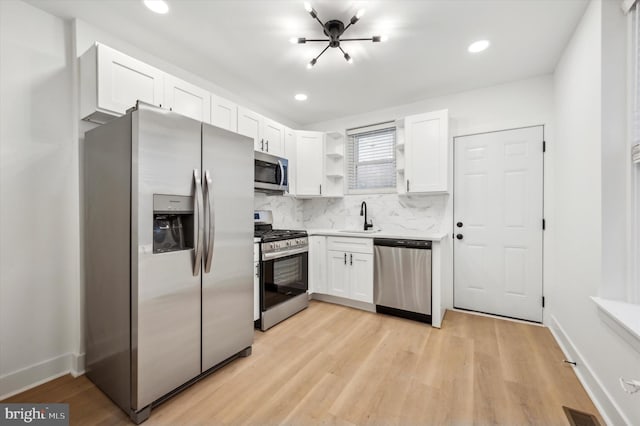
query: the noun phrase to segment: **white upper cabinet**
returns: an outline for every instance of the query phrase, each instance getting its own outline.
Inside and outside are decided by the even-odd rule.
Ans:
[[[192,84],[167,74],[164,80],[165,89],[164,92],[164,107],[183,115],[206,123],[210,123],[211,111],[211,96],[209,92]]]
[[[406,117],[404,121],[405,153],[405,184],[403,190],[408,193],[417,193],[448,192],[448,171],[449,167],[448,136],[448,110],[442,110],[433,112]]]
[[[261,123],[262,117],[258,114],[241,106],[238,106],[237,121],[237,133],[250,137],[254,139],[254,149],[258,151],[263,151],[264,143],[260,141]]]
[[[297,131],[296,156],[296,194],[298,197],[321,196],[324,173],[324,166],[323,162],[324,154],[324,133],[311,131]]]
[[[263,116],[261,124],[261,138],[264,143],[264,147],[263,151],[278,156],[284,156],[284,152],[285,130],[284,126]]]
[[[86,120],[102,124],[114,118],[125,114],[127,110],[135,106],[138,100],[161,107],[164,102],[164,73],[158,69],[101,44],[97,43],[80,58],[81,99],[80,104],[81,117]]]
[[[297,191],[296,185],[297,181],[297,149],[296,144],[297,140],[296,131],[285,127],[284,157],[288,159],[288,174],[289,180],[288,193],[293,196],[296,195]]]
[[[226,99],[216,95],[211,95],[211,124],[234,132],[238,132],[238,105]]]

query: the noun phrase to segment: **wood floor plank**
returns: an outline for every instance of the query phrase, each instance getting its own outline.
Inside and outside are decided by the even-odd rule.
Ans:
[[[423,424],[446,425],[489,424],[512,425],[567,424],[562,405],[594,414],[602,420],[571,368],[562,362],[563,355],[548,330],[543,327],[453,311],[447,311],[442,329],[407,320],[315,301],[307,309],[264,333],[257,331],[251,357],[238,359],[188,388],[154,409],[146,425],[315,424],[339,425],[382,424]],[[64,376],[12,397],[2,402],[66,402],[70,404],[72,425],[130,425],[127,415],[118,408],[85,377]]]

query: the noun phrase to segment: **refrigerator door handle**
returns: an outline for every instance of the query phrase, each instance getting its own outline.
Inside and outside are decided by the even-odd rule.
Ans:
[[[202,257],[203,241],[203,234],[201,212],[203,205],[203,197],[200,173],[198,169],[194,169],[193,176],[195,188],[194,213],[197,226],[196,231],[197,232],[196,239],[195,252],[193,270],[193,276],[197,276],[200,272]]]
[[[285,175],[284,168],[283,164],[281,160],[279,160],[277,161],[280,169],[280,186],[283,186],[284,184]]]
[[[212,183],[211,175],[209,170],[205,170],[206,197],[207,199],[208,221],[206,245],[207,247],[205,263],[205,273],[210,273],[212,259],[214,248],[215,224],[215,216],[212,203],[213,195],[211,191]]]

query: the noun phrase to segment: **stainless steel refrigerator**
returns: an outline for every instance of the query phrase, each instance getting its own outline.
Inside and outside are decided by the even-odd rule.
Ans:
[[[254,158],[252,139],[139,102],[137,107],[121,117],[86,133],[84,149],[86,360],[88,377],[138,424],[149,416],[151,408],[177,390],[236,357],[250,355],[253,341],[253,212]]]

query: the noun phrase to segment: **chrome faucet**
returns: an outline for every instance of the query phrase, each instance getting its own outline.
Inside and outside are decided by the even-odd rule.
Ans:
[[[361,204],[360,216],[364,216],[364,231],[366,231],[371,228],[373,228],[373,224],[372,223],[368,223],[367,216],[367,206],[365,201],[364,200]]]

